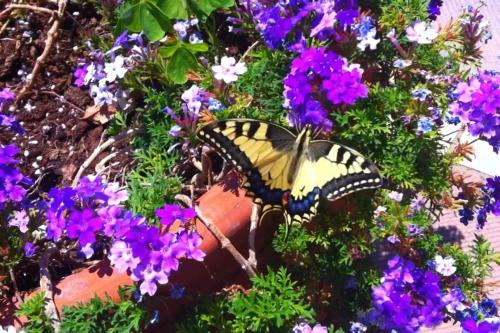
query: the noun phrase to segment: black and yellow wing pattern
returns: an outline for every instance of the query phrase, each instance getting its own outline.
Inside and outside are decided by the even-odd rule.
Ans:
[[[280,126],[262,121],[242,119],[232,119],[213,122],[201,128],[198,132],[198,137],[212,147],[246,176],[244,186],[248,195],[253,197],[254,202],[262,206],[262,214],[275,209],[283,210],[287,224],[308,222],[316,213],[320,196],[332,201],[358,190],[380,187],[381,181],[377,167],[358,152],[348,147],[325,140],[312,140],[310,131],[307,127],[297,135]]]

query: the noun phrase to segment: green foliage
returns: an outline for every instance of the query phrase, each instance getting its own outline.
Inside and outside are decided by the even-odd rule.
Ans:
[[[234,317],[232,328],[232,332],[274,332],[278,329],[285,331],[289,331],[295,318],[313,319],[313,312],[310,307],[305,301],[305,289],[297,286],[296,282],[292,281],[285,268],[281,266],[276,273],[270,269],[266,275],[262,275],[252,278],[252,288],[249,293],[245,294],[240,292],[233,297],[229,304],[229,311]]]
[[[429,1],[427,0],[381,0],[378,1],[381,11],[379,19],[379,24],[388,29],[394,28],[398,31],[403,31],[407,26],[415,21],[423,21],[428,17],[427,8]]]
[[[150,108],[141,112],[141,117],[144,124],[146,133],[142,136],[135,139],[134,144],[136,148],[135,157],[138,165],[127,175],[130,195],[128,202],[131,209],[136,213],[150,218],[154,217],[154,211],[166,202],[172,202],[176,194],[181,190],[181,179],[173,174],[172,169],[178,158],[175,152],[170,152],[169,148],[173,145],[173,141],[168,132],[172,124],[162,109],[166,106],[175,104],[173,96],[178,96],[180,91],[173,89],[169,92],[158,92],[151,89],[146,92],[145,101]]]
[[[125,28],[133,32],[139,32],[143,31],[149,40],[156,41],[162,38],[166,32],[172,32],[172,24],[171,20],[178,19],[187,19],[193,15],[198,17],[200,20],[204,20],[211,15],[213,11],[219,8],[228,8],[234,6],[234,0],[201,0],[197,1],[193,0],[127,0],[124,4],[119,17],[118,25],[118,29],[124,30]]]
[[[25,316],[27,319],[27,321],[23,328],[27,333],[52,333],[54,332],[51,324],[51,320],[45,312],[45,297],[44,293],[39,293],[34,296],[27,300],[27,301],[20,305],[20,309],[16,313],[17,316]]]
[[[124,292],[120,291],[120,302],[116,303],[110,298],[103,300],[96,296],[86,303],[81,303],[75,306],[63,308],[63,320],[61,324],[61,333],[137,333],[142,332],[142,327],[146,313],[147,312],[131,300],[126,298]]]
[[[283,86],[282,81],[289,71],[288,56],[280,52],[271,53],[267,51],[259,51],[252,54],[257,60],[248,64],[248,71],[238,79],[233,88],[237,95],[241,97],[243,103],[237,103],[218,113],[217,116],[222,119],[235,117],[265,120],[277,123],[283,123],[285,116],[285,111],[282,106],[283,102]],[[244,96],[251,96],[251,102],[249,102]]]
[[[335,120],[338,140],[356,148],[363,147],[362,153],[371,157],[381,169],[381,173],[390,180],[392,186],[416,190],[423,190],[431,199],[449,188],[448,176],[452,160],[443,147],[436,132],[431,132],[424,135],[416,135],[415,126],[407,126],[400,119],[402,115],[417,117],[421,115],[427,115],[425,106],[417,103],[411,98],[411,88],[403,86],[396,86],[382,87],[378,85],[371,86],[369,97],[345,112],[338,112],[333,115]]]
[[[305,289],[297,286],[283,266],[275,272],[269,269],[268,273],[251,279],[252,289],[246,292],[239,292],[227,298],[222,295],[210,298],[204,297],[192,311],[176,325],[176,331],[181,333],[194,332],[242,333],[249,332],[289,332],[297,318],[301,318],[312,321],[314,312],[305,301]]]
[[[176,323],[176,333],[208,332],[227,333],[231,333],[231,322],[227,313],[228,301],[226,297],[219,295],[220,296],[208,297],[209,296],[202,297],[198,300],[196,306],[188,313],[186,317]]]

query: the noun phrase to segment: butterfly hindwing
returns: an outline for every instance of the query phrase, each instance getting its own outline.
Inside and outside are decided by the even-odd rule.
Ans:
[[[279,126],[254,120],[237,119],[214,122],[200,129],[197,134],[201,139],[215,148],[225,159],[229,161],[248,177],[244,186],[247,190],[248,195],[253,196],[255,202],[263,206],[263,213],[273,209],[282,209],[282,200],[284,193],[291,190],[291,186],[288,182],[286,176],[290,167],[291,156],[295,137],[291,132]]]
[[[353,149],[330,141],[319,140],[312,141],[309,147],[308,158],[303,161],[298,170],[285,211],[285,218],[288,223],[298,223],[309,222],[317,212],[318,201],[320,196],[332,201],[359,190],[379,187],[381,180],[376,166],[361,154]]]

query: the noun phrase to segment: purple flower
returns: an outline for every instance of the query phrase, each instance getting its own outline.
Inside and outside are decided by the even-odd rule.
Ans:
[[[191,208],[183,209],[178,205],[174,204],[166,204],[161,208],[156,210],[155,214],[159,217],[160,223],[168,227],[173,224],[175,220],[179,220],[183,223],[187,222],[187,221],[196,217],[196,213],[194,209]]]
[[[417,237],[423,234],[423,228],[417,225],[413,224],[409,224],[407,227],[407,230],[410,237]]]
[[[313,327],[310,326],[307,322],[303,321],[301,322],[296,324],[292,329],[291,333],[327,333],[328,331],[327,327],[319,324],[317,324]]]
[[[455,88],[450,91],[451,99],[449,109],[451,116],[459,117],[462,122],[466,124],[470,133],[474,136],[480,136],[487,140],[495,152],[498,152],[500,148],[500,114],[498,111],[500,108],[500,75],[495,72],[482,71],[470,79],[466,82],[458,82]]]
[[[67,226],[67,234],[69,238],[74,239],[78,238],[79,242],[81,246],[85,246],[87,244],[93,244],[95,241],[95,236],[96,232],[100,230],[102,226],[103,222],[101,218],[95,215],[95,211],[90,209],[85,209],[81,211],[75,211],[71,212]]]
[[[175,300],[181,299],[184,296],[186,288],[181,286],[177,286],[173,285],[171,290],[170,293],[170,297]]]
[[[461,322],[461,326],[465,333],[496,333],[497,331],[498,325],[491,324],[487,321],[479,322],[472,318],[468,318]]]
[[[89,65],[87,64],[82,65],[84,66],[77,67],[74,74],[75,78],[74,84],[78,87],[81,87],[85,85],[85,78],[88,72],[87,69]]]
[[[417,213],[421,211],[424,208],[425,204],[425,199],[422,197],[416,197],[412,199],[410,204],[410,208],[412,212],[413,213]]]
[[[399,238],[397,236],[393,235],[387,237],[387,241],[392,244],[396,244],[401,242]]]
[[[108,257],[112,265],[120,272],[125,272],[129,269],[133,270],[137,267],[140,262],[140,259],[133,256],[132,250],[126,242],[122,241],[115,241],[111,247]]]
[[[33,256],[35,252],[35,248],[34,244],[30,242],[26,242],[23,249],[26,256],[29,257]]]
[[[428,16],[430,20],[436,20],[437,16],[439,16],[441,13],[440,7],[443,5],[443,0],[430,0],[427,8]]]
[[[389,331],[393,330],[403,333],[412,333],[417,332],[422,326],[433,327],[441,323],[444,318],[443,312],[445,305],[442,299],[442,292],[438,277],[431,271],[425,271],[415,266],[413,262],[397,256],[388,261],[388,267],[385,271],[380,285],[372,288],[372,303],[373,309],[369,312],[367,317],[373,325],[377,325],[381,329]]]

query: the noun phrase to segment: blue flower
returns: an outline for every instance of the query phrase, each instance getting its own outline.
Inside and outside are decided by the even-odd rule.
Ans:
[[[485,317],[489,317],[496,316],[498,311],[497,306],[495,301],[489,298],[485,298],[480,302],[478,306],[480,311],[484,314]]]
[[[425,134],[431,131],[435,123],[434,122],[431,118],[427,117],[421,117],[418,121],[417,133]]]

